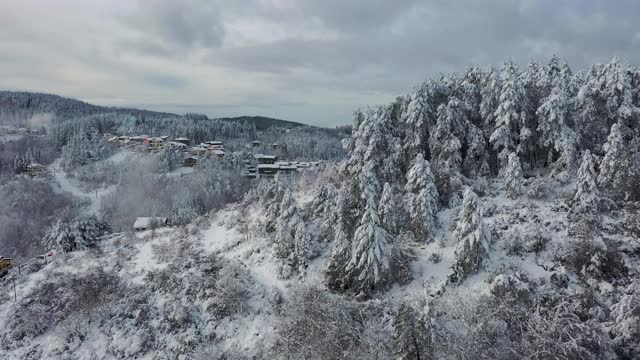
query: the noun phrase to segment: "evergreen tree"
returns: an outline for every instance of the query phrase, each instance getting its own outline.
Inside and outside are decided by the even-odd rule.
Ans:
[[[425,83],[421,88],[416,90],[412,95],[408,104],[405,116],[405,122],[408,126],[407,139],[404,145],[405,150],[409,158],[413,158],[419,153],[424,153],[428,152],[429,130],[433,123],[433,110],[428,100],[428,89]]]
[[[462,209],[459,215],[459,219],[453,234],[453,239],[457,244],[455,253],[456,255],[456,260],[452,268],[452,272],[449,276],[449,281],[453,283],[459,283],[469,275],[480,270],[489,254],[490,240],[490,231],[484,226],[483,212],[477,195],[468,188],[464,195]]]
[[[490,170],[489,161],[490,155],[485,138],[484,137],[481,129],[470,123],[467,127],[467,131],[465,139],[466,154],[464,158],[462,167],[466,176],[470,178],[476,178],[480,176],[486,176],[490,175]]]
[[[430,324],[422,318],[412,305],[405,301],[400,304],[394,319],[394,326],[395,334],[394,338],[395,346],[395,353],[397,359],[406,360],[429,360],[434,358],[431,329]]]
[[[435,186],[435,182],[429,162],[423,159],[422,155],[418,154],[414,163],[407,176],[407,182],[405,186],[405,190],[407,194],[407,200],[411,229],[416,237],[420,241],[428,241],[431,237],[435,227],[435,218],[437,211],[437,206],[438,192]]]
[[[477,126],[481,126],[483,121],[482,122],[481,110],[482,96],[481,92],[483,83],[483,75],[481,70],[477,67],[473,66],[466,73],[460,86],[461,88],[461,99],[465,102],[465,106],[468,110],[468,115],[470,122]]]
[[[483,122],[482,128],[483,132],[488,139],[495,129],[495,112],[499,104],[500,86],[499,76],[494,68],[492,66],[485,74],[482,84],[481,95],[480,112]]]
[[[389,245],[390,240],[389,235],[382,226],[377,212],[377,208],[374,197],[369,195],[366,200],[365,208],[358,227],[355,232],[353,242],[353,250],[351,259],[348,264],[346,270],[352,280],[354,288],[364,294],[368,294],[375,291],[386,284],[383,282],[388,279],[389,263],[390,252]]]
[[[301,220],[298,213],[298,208],[289,192],[285,192],[280,205],[280,214],[277,218],[275,236],[274,240],[275,244],[275,255],[280,261],[279,272],[279,276],[284,279],[289,278],[295,272],[296,268],[295,239],[297,225]]]
[[[391,184],[387,182],[385,183],[380,201],[378,212],[383,226],[388,233],[393,234],[397,234],[398,230],[399,215],[398,212],[399,211],[397,202],[396,195]]]
[[[561,162],[564,168],[570,172],[574,172],[576,159],[576,149],[578,142],[578,135],[570,126],[569,120],[570,108],[570,103],[565,89],[558,87],[554,87],[548,97],[544,99],[542,105],[538,108],[537,113],[539,121],[538,130],[540,133],[541,143],[548,148],[556,151],[561,154]]]
[[[43,244],[47,250],[56,250],[62,252],[69,252],[78,250],[82,250],[95,247],[101,237],[111,231],[110,227],[107,223],[92,215],[92,216],[74,218],[70,221],[66,221],[59,219],[53,224],[43,239]]]
[[[500,93],[499,104],[494,114],[495,118],[495,129],[491,135],[490,140],[494,147],[499,153],[500,165],[501,170],[506,165],[509,153],[516,151],[516,141],[519,136],[520,130],[525,119],[522,109],[525,97],[524,91],[517,75],[517,70],[515,66],[512,62],[506,62],[501,69],[501,89]]]
[[[578,213],[592,213],[598,210],[599,202],[599,191],[596,182],[596,177],[594,168],[593,159],[589,150],[586,150],[583,156],[582,162],[577,175],[578,179],[575,188],[572,200],[572,211]]]
[[[67,144],[62,147],[62,167],[67,171],[79,166],[86,164],[88,160],[88,142],[83,132],[77,131],[71,138]]]
[[[461,172],[462,164],[462,145],[460,140],[456,133],[460,133],[464,134],[464,129],[467,123],[465,112],[462,103],[456,99],[452,99],[445,105],[441,105],[438,109],[438,119],[436,128],[431,141],[431,152],[438,192],[441,198],[441,202],[446,205],[454,205],[457,201],[457,194],[462,185],[462,176]]]
[[[517,198],[520,194],[522,189],[523,177],[522,169],[518,155],[515,153],[511,153],[508,158],[507,166],[504,172],[504,180],[506,185],[508,196],[512,198]]]
[[[336,220],[332,253],[326,271],[326,280],[328,288],[337,291],[343,291],[348,287],[348,283],[346,273],[346,267],[351,258],[351,243],[350,238],[352,204],[350,200],[351,196],[348,185],[343,185],[339,190],[336,201]]]
[[[623,128],[618,122],[612,125],[610,133],[604,146],[604,157],[600,165],[600,172],[597,179],[599,185],[604,189],[615,191],[619,191],[623,189],[625,171],[629,164],[625,164],[625,149],[627,145],[624,138]]]

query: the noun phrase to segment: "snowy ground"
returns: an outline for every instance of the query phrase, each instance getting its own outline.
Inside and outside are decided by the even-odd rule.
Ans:
[[[277,277],[277,261],[273,254],[272,242],[259,230],[262,215],[257,205],[250,205],[244,210],[240,204],[233,204],[184,228],[162,228],[146,232],[115,234],[103,242],[98,252],[81,251],[57,257],[46,269],[18,278],[15,284],[19,301],[27,298],[54,274],[75,274],[99,266],[114,272],[122,282],[134,289],[156,288],[159,274],[171,273],[184,262],[181,257],[214,255],[240,267],[251,278],[245,309],[241,312],[207,324],[215,334],[216,341],[212,343],[210,351],[218,352],[231,349],[249,354],[261,347],[274,331],[278,317],[270,312],[272,295],[277,292],[286,298],[293,285],[300,282],[321,284],[330,251],[326,251],[311,262],[303,279],[282,280]],[[548,282],[551,272],[542,266],[552,254],[554,243],[560,243],[566,235],[566,214],[557,208],[562,205],[562,200],[544,202],[527,199],[510,200],[503,193],[497,192],[481,199],[486,212],[485,223],[493,230],[494,236],[487,269],[466,279],[460,287],[470,293],[488,294],[492,274],[506,266],[521,270],[529,280],[541,283]],[[455,245],[450,238],[460,207],[440,211],[438,218],[439,227],[432,242],[425,244],[412,244],[415,258],[412,263],[413,281],[405,285],[396,285],[389,291],[378,296],[394,303],[402,300],[433,298],[446,289],[445,284],[455,257]],[[547,250],[539,254],[525,253],[521,256],[508,256],[504,248],[502,232],[517,226],[522,234],[531,233],[533,228],[543,232],[551,239]],[[105,352],[109,339],[102,330],[92,327],[86,331],[90,341],[82,342],[74,355],[97,358],[109,358]],[[91,196],[78,188],[59,168],[57,161],[51,167],[56,170],[56,180],[62,189],[78,196]],[[156,293],[152,305],[160,312],[186,300]],[[175,275],[190,286],[191,277],[203,276],[197,268],[187,267]],[[4,323],[16,308],[9,302],[0,305],[0,329],[11,324]],[[54,333],[47,333],[37,338],[43,348],[60,341]],[[1,358],[14,359],[25,358],[29,347],[22,347]],[[313,197],[308,192],[294,194],[300,206],[306,206]],[[432,260],[432,254],[439,254],[441,259],[438,263]],[[100,203],[92,200],[91,210],[95,211]],[[164,335],[173,342],[178,334]]]

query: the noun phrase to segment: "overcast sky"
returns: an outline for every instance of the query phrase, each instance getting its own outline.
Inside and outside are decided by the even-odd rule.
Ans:
[[[358,106],[388,102],[428,77],[455,71],[461,72],[472,63],[482,66],[501,63],[506,57],[518,62],[547,58],[555,53],[576,68],[610,60],[614,55],[634,64],[640,62],[640,0],[457,0],[212,0],[39,0],[0,0],[0,89],[50,92],[103,105],[128,106],[180,113],[195,111],[213,116],[262,115],[326,126],[350,123],[352,109]]]

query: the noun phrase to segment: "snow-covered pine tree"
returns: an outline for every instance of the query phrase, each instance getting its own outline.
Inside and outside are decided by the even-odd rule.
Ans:
[[[312,236],[303,220],[299,218],[295,227],[294,243],[293,255],[294,259],[293,266],[298,274],[304,274],[308,265],[309,260],[315,255],[316,251],[314,248],[313,240]]]
[[[482,130],[470,122],[467,126],[467,130],[465,140],[466,153],[463,162],[462,166],[465,176],[472,178],[476,178],[480,176],[489,176],[491,171],[489,164],[490,154]]]
[[[481,126],[482,124],[481,108],[482,96],[481,92],[482,88],[483,76],[482,72],[477,66],[471,66],[466,73],[460,86],[461,88],[461,98],[465,103],[468,110],[468,115],[470,122],[477,126]]]
[[[395,334],[394,338],[395,346],[395,353],[397,359],[406,360],[429,360],[434,358],[431,329],[431,325],[425,321],[411,304],[405,301],[398,306],[394,321],[394,326]]]
[[[75,218],[70,221],[66,221],[59,219],[53,224],[43,239],[43,245],[48,250],[56,250],[60,252],[69,252],[77,250],[81,250],[95,247],[100,238],[111,230],[107,223],[93,215],[89,216]]]
[[[560,154],[560,162],[562,167],[570,173],[575,171],[578,139],[578,134],[571,128],[569,116],[571,107],[569,97],[566,91],[563,87],[554,87],[548,97],[544,99],[536,113],[538,117],[538,130],[540,133],[541,144],[550,150],[554,150]]]
[[[618,354],[621,358],[630,359],[640,358],[640,344],[637,340],[640,336],[640,284],[637,280],[628,285],[618,302],[611,307],[611,316],[613,324],[611,328],[612,338]]]
[[[494,114],[495,118],[495,129],[491,135],[490,142],[499,153],[500,166],[501,170],[506,164],[510,153],[516,150],[516,142],[520,135],[520,130],[525,119],[522,111],[522,107],[525,97],[524,90],[518,77],[516,67],[512,62],[508,61],[501,67],[501,86],[499,104]]]
[[[623,127],[619,122],[612,125],[611,130],[603,149],[605,153],[600,165],[600,172],[597,178],[598,184],[604,189],[612,191],[619,191],[623,189],[625,171],[629,165],[625,163],[625,149],[627,145],[623,133]]]
[[[586,150],[583,156],[581,165],[578,171],[577,180],[572,199],[572,211],[575,213],[583,214],[596,212],[599,206],[600,200],[600,196],[596,181],[596,176],[594,168],[593,159],[589,150]]]
[[[346,268],[346,271],[351,280],[354,290],[361,292],[363,294],[369,294],[379,289],[385,285],[384,283],[388,278],[390,252],[389,245],[390,239],[389,235],[383,227],[378,216],[376,202],[373,194],[367,194],[364,212],[354,235],[352,256]]]
[[[296,270],[295,238],[297,225],[301,221],[295,201],[289,192],[285,192],[280,205],[280,214],[277,219],[274,241],[275,243],[275,255],[280,260],[279,273],[279,277],[286,279],[290,277]]]
[[[434,177],[431,171],[431,167],[428,161],[424,160],[422,154],[418,154],[411,169],[407,175],[407,182],[405,186],[408,210],[410,221],[410,227],[417,241],[424,242],[430,240],[436,225],[435,218],[437,211],[438,192],[435,185]]]
[[[351,198],[352,194],[350,190],[353,187],[348,184],[343,184],[338,191],[335,210],[336,214],[336,220],[332,251],[325,275],[327,287],[335,291],[344,291],[348,286],[348,278],[346,272],[346,267],[351,258],[351,228],[353,208],[354,208]]]
[[[635,105],[634,100],[637,90],[634,88],[633,81],[634,72],[629,65],[614,57],[610,63],[606,64],[603,68],[603,76],[599,77],[600,83],[600,88],[603,92],[604,97],[606,101],[606,108],[610,121],[616,121],[625,126],[630,126],[638,121],[638,116],[640,113],[640,109]]]
[[[431,156],[438,192],[442,203],[446,205],[455,205],[458,200],[458,194],[462,185],[462,144],[459,138],[456,134],[464,135],[465,128],[468,122],[463,103],[454,98],[445,105],[438,106],[438,119],[436,128],[431,140]]]
[[[406,111],[404,121],[408,128],[406,141],[404,144],[405,152],[409,158],[413,158],[419,153],[428,153],[429,131],[434,122],[434,117],[433,110],[428,100],[428,88],[426,83],[412,93]]]
[[[508,196],[515,199],[519,196],[522,190],[522,185],[524,179],[519,157],[516,153],[512,152],[509,156],[507,166],[504,172],[504,179],[507,191]]]
[[[269,233],[272,233],[276,228],[278,216],[280,215],[280,207],[283,200],[284,196],[288,191],[288,184],[286,179],[279,173],[274,177],[273,181],[261,181],[258,187],[260,191],[261,197],[260,201],[265,209],[265,213],[264,230]]]
[[[62,160],[62,167],[67,171],[79,166],[86,164],[88,158],[87,154],[89,149],[88,142],[83,132],[77,130],[70,139],[62,148],[62,152],[61,156]]]
[[[485,73],[485,76],[483,77],[481,93],[480,114],[483,120],[482,129],[485,137],[489,138],[495,129],[495,112],[499,104],[500,88],[500,84],[499,77],[494,67],[490,67]]]
[[[395,193],[392,185],[387,182],[384,185],[379,205],[378,213],[380,217],[382,225],[389,234],[397,234],[399,218],[399,210]]]
[[[448,280],[452,283],[460,283],[469,275],[480,270],[488,257],[491,238],[489,229],[486,229],[483,218],[483,211],[478,197],[472,190],[467,189],[464,194],[462,209],[459,215],[459,219],[453,234],[453,239],[457,244],[455,253],[457,257]]]

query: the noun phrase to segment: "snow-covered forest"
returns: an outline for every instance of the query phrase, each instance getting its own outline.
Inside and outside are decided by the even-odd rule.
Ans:
[[[579,71],[554,56],[546,63],[516,64],[507,60],[500,68],[478,68],[427,80],[389,104],[355,110],[351,127],[332,129],[306,128],[294,131],[276,127],[259,132],[252,125],[214,120],[198,114],[145,116],[140,112],[94,111],[87,103],[73,116],[48,106],[41,111],[53,114],[41,134],[0,143],[0,254],[13,257],[16,264],[0,281],[0,358],[24,359],[462,359],[639,359],[640,347],[640,68],[617,59]],[[183,171],[171,150],[146,155],[108,146],[104,134],[161,136],[169,133],[196,141],[223,140],[228,148],[242,154],[248,142],[279,143],[276,156],[286,159],[324,160],[323,165],[303,172],[251,179],[240,176],[244,164],[240,156],[202,162],[194,171]],[[24,127],[33,114],[15,116],[16,107],[3,113],[8,125]],[[32,177],[20,174],[33,161],[48,165],[49,175]],[[134,232],[133,220],[145,216],[171,220]],[[54,254],[32,261],[33,255]]]

